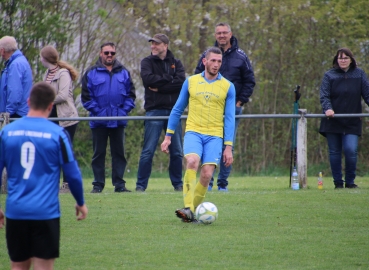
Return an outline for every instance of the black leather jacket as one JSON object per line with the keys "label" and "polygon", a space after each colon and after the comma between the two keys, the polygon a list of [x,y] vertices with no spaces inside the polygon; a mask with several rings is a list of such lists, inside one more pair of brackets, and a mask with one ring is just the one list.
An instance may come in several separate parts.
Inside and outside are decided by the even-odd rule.
{"label": "black leather jacket", "polygon": [[[141,73],[140,73],[145,89],[145,102],[144,107],[146,111],[157,109],[172,109],[178,98],[182,85],[185,80],[185,70],[180,60],[174,58],[174,56],[169,49],[164,60],[161,59],[157,56],[151,55],[145,58],[141,62]],[[158,89],[157,92],[150,90],[149,87]]]}

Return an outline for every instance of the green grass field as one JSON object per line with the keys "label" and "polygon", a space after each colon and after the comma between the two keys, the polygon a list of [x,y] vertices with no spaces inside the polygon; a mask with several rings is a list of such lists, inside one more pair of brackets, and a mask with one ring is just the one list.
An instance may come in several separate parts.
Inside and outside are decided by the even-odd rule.
{"label": "green grass field", "polygon": [[[61,227],[61,257],[56,261],[55,269],[190,269],[361,269],[369,269],[369,178],[357,177],[356,182],[361,189],[334,190],[331,179],[324,178],[324,190],[318,190],[315,177],[310,177],[308,181],[309,189],[294,191],[288,188],[289,177],[234,177],[229,179],[230,193],[208,192],[206,200],[218,205],[219,217],[214,224],[206,225],[185,224],[175,217],[174,210],[183,206],[182,193],[174,192],[168,178],[155,178],[150,180],[149,187],[145,193],[133,193],[115,194],[109,179],[102,194],[90,194],[91,187],[91,179],[85,179],[85,197],[89,212],[88,218],[80,222],[76,221],[74,215],[74,200],[70,194],[60,194],[62,212]],[[5,242],[5,230],[0,230],[0,269],[10,269]],[[134,190],[135,178],[128,179],[127,187]],[[5,195],[1,197],[3,204]]]}

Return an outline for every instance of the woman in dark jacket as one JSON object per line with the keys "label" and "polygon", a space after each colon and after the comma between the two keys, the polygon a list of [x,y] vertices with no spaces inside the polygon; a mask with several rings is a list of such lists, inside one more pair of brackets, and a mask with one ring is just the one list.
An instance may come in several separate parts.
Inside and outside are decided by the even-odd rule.
{"label": "woman in dark jacket", "polygon": [[356,174],[358,139],[361,134],[362,128],[362,123],[361,118],[357,117],[341,118],[334,118],[334,114],[357,114],[362,113],[361,96],[369,106],[369,82],[364,71],[357,67],[356,61],[351,51],[347,48],[340,48],[337,52],[333,60],[333,68],[325,73],[320,89],[320,100],[323,111],[327,118],[322,118],[319,132],[327,138],[330,162],[333,179],[336,188],[344,188],[342,173],[341,156],[343,151],[345,158],[345,188],[356,188],[358,187],[354,182]]}

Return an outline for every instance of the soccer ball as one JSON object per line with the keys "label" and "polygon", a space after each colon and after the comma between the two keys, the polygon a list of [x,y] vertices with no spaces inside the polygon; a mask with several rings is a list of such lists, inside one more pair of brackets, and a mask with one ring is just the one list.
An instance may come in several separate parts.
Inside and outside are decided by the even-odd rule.
{"label": "soccer ball", "polygon": [[196,209],[195,214],[195,218],[201,223],[206,224],[210,224],[216,221],[216,220],[218,216],[218,210],[216,206],[212,203],[208,202],[202,202]]}

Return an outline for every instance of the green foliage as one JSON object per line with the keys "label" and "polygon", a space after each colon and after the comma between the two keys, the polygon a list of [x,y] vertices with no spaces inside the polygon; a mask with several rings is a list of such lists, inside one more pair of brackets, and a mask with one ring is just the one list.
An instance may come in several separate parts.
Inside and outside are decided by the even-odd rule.
{"label": "green foliage", "polygon": [[[361,68],[369,72],[369,29],[367,25],[369,18],[369,6],[365,0],[350,1],[344,0],[321,1],[265,0],[218,1],[140,0],[100,1],[88,0],[76,1],[19,0],[15,1],[0,1],[0,35],[14,35],[20,43],[20,47],[29,59],[33,68],[35,80],[39,80],[43,72],[38,60],[39,49],[48,43],[55,44],[63,57],[77,67],[82,75],[97,59],[100,45],[108,40],[117,44],[117,59],[123,63],[131,73],[137,92],[136,108],[131,115],[144,115],[142,107],[144,92],[140,76],[140,60],[151,53],[147,39],[158,32],[167,34],[170,39],[170,49],[182,62],[188,75],[193,73],[201,52],[214,43],[214,25],[221,21],[228,22],[239,42],[240,48],[246,52],[252,62],[257,83],[250,102],[244,106],[243,114],[289,114],[293,112],[294,90],[297,84],[301,86],[300,107],[307,109],[308,113],[321,113],[319,90],[323,75],[331,66],[334,54],[339,47],[346,46],[352,50]],[[235,150],[235,159],[233,170],[240,173],[253,174],[263,173],[274,168],[288,170],[290,162],[291,132],[291,119],[241,119]],[[327,142],[318,132],[320,119],[308,118],[308,167],[327,163]],[[126,130],[126,151],[130,173],[136,170],[142,146],[143,121],[130,121]],[[80,164],[89,164],[92,151],[88,144],[90,131],[87,124],[80,123],[74,148],[78,150]],[[360,170],[365,170],[364,161],[369,154],[368,127],[366,118],[359,151]],[[168,157],[157,151],[154,160],[153,173],[164,172],[168,165]]]}

